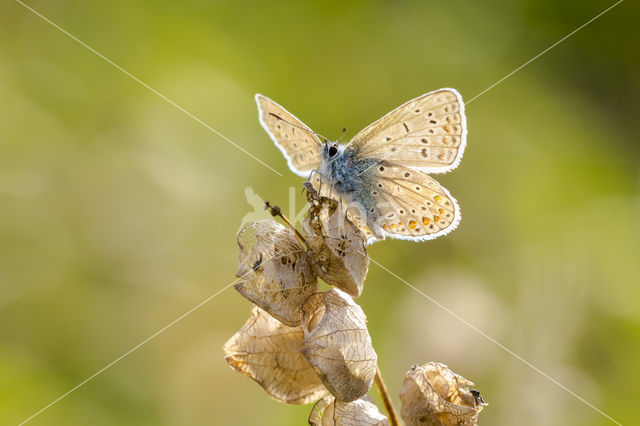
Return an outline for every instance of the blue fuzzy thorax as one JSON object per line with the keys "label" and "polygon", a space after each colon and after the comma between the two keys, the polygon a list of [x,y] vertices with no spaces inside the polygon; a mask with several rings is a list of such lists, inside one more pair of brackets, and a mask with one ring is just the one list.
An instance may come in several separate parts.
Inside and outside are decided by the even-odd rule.
{"label": "blue fuzzy thorax", "polygon": [[[359,174],[363,171],[359,167],[355,167],[356,161],[353,151],[349,149],[345,150],[343,146],[325,144],[323,151],[323,161],[321,166],[323,174],[329,178],[333,185],[335,190],[341,193],[348,193],[360,190],[362,187],[362,176]],[[329,148],[333,146],[338,151],[332,156],[329,155]]]}
{"label": "blue fuzzy thorax", "polygon": [[[332,184],[332,189],[340,193],[345,195],[351,200],[358,203],[368,212],[372,206],[373,200],[371,193],[373,182],[374,166],[378,161],[371,159],[358,159],[355,151],[348,147],[332,143],[328,143],[324,145],[322,152],[322,162],[320,167],[320,171]],[[334,150],[334,155],[330,155],[332,151],[333,146],[337,151]]]}

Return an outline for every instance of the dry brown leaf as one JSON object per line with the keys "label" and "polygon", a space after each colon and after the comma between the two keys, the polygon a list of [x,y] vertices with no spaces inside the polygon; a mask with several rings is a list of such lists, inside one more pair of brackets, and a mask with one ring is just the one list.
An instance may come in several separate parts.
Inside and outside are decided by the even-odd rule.
{"label": "dry brown leaf", "polygon": [[364,281],[368,270],[369,260],[365,247],[365,237],[353,223],[349,221],[337,201],[324,197],[317,196],[313,188],[308,189],[308,198],[311,206],[303,224],[303,232],[313,254],[313,264],[314,270],[325,282],[342,290],[355,298],[361,294]]}
{"label": "dry brown leaf", "polygon": [[272,220],[262,220],[247,225],[240,230],[237,239],[240,250],[238,275],[243,281],[235,285],[235,289],[245,297],[285,324],[291,326],[300,325],[300,307],[309,296],[317,291],[317,278],[312,268],[312,262],[305,246],[299,241],[291,230]]}
{"label": "dry brown leaf", "polygon": [[231,367],[259,383],[271,397],[279,401],[294,404],[309,404],[328,393],[313,369],[305,359],[300,351],[304,337],[300,327],[288,327],[277,320],[258,307],[253,307],[251,316],[241,329],[224,344],[225,359]]}
{"label": "dry brown leaf", "polygon": [[372,345],[366,325],[366,315],[348,294],[336,289],[326,292],[314,294],[303,305],[301,326],[305,336],[301,351],[320,377],[325,386],[337,400],[345,402],[352,401],[367,393],[371,386],[376,372],[377,357]]}
{"label": "dry brown leaf", "polygon": [[473,383],[454,373],[443,364],[435,363],[428,363],[422,366],[415,366],[406,373],[402,391],[400,397],[402,403],[401,414],[407,426],[423,425],[442,426],[456,425],[465,426],[476,426],[478,414],[483,408],[484,402],[477,391],[468,389]]}
{"label": "dry brown leaf", "polygon": [[388,426],[389,423],[386,417],[378,409],[369,395],[367,394],[354,401],[348,402],[336,401],[333,396],[328,396],[317,402],[314,406],[309,417],[309,424],[313,426],[332,426],[336,425],[353,426]]}

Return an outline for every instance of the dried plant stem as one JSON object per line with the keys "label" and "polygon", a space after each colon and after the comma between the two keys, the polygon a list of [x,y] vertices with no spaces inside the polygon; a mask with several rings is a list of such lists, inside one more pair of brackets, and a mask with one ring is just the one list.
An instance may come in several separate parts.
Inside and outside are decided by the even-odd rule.
{"label": "dried plant stem", "polygon": [[396,426],[400,425],[399,418],[391,399],[388,391],[382,377],[380,370],[378,366],[376,366],[375,384],[379,392],[385,406],[386,411],[389,419],[390,426]]}
{"label": "dried plant stem", "polygon": [[277,216],[281,218],[286,224],[295,234],[298,239],[304,244],[307,249],[309,249],[308,243],[296,228],[292,225],[288,219],[281,211],[280,206],[272,206],[267,200],[265,203],[265,209],[269,211],[271,215],[275,217]]}

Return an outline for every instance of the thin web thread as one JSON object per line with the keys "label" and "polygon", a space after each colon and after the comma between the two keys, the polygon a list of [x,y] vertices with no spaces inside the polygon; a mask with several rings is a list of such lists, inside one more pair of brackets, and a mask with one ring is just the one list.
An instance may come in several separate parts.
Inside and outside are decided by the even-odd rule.
{"label": "thin web thread", "polygon": [[579,31],[618,5],[624,1],[620,0],[609,7],[582,25],[573,31],[526,62],[511,72],[465,103],[467,105],[505,80],[540,57]]}
{"label": "thin web thread", "polygon": [[[150,341],[207,303],[227,289],[241,280],[254,270],[250,269],[240,277],[226,285],[226,286],[196,305],[162,328],[151,335],[141,342],[84,380],[38,411],[20,423],[18,426],[22,426],[40,414],[66,397],[73,392],[93,379]],[[277,258],[287,256],[297,250],[293,250],[276,256],[272,256],[263,262],[263,264]]]}
{"label": "thin web thread", "polygon": [[144,340],[90,376],[35,413],[28,418],[21,422],[18,426],[21,426],[28,422],[79,388],[117,363],[163,332],[205,304],[237,282],[237,280],[235,280],[214,294],[210,296],[179,317]]}
{"label": "thin web thread", "polygon": [[261,160],[217,130],[158,91],[129,72],[76,37],[24,3],[20,0],[15,1],[24,7],[63,33],[123,73],[176,108],[220,137],[276,174],[282,177],[282,174]]}
{"label": "thin web thread", "polygon": [[370,260],[385,271],[411,288],[461,322],[505,351],[511,355],[570,394],[594,410],[614,423],[622,426],[620,423],[567,387],[555,379],[545,372],[541,370],[522,357],[511,350],[451,310],[423,292],[416,287],[370,257]]}

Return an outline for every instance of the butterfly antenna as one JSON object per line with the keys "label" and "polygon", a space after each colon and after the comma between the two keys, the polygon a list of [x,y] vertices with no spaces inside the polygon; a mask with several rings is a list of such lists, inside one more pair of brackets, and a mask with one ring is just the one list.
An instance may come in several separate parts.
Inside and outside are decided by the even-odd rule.
{"label": "butterfly antenna", "polygon": [[301,126],[294,123],[292,123],[276,114],[272,112],[269,112],[268,114],[292,126],[312,134],[317,136],[325,142],[325,143],[329,141],[328,138],[324,137],[324,136],[309,129]]}
{"label": "butterfly antenna", "polygon": [[342,133],[337,142],[340,143],[342,140],[347,130],[347,127],[345,127],[342,129]]}

